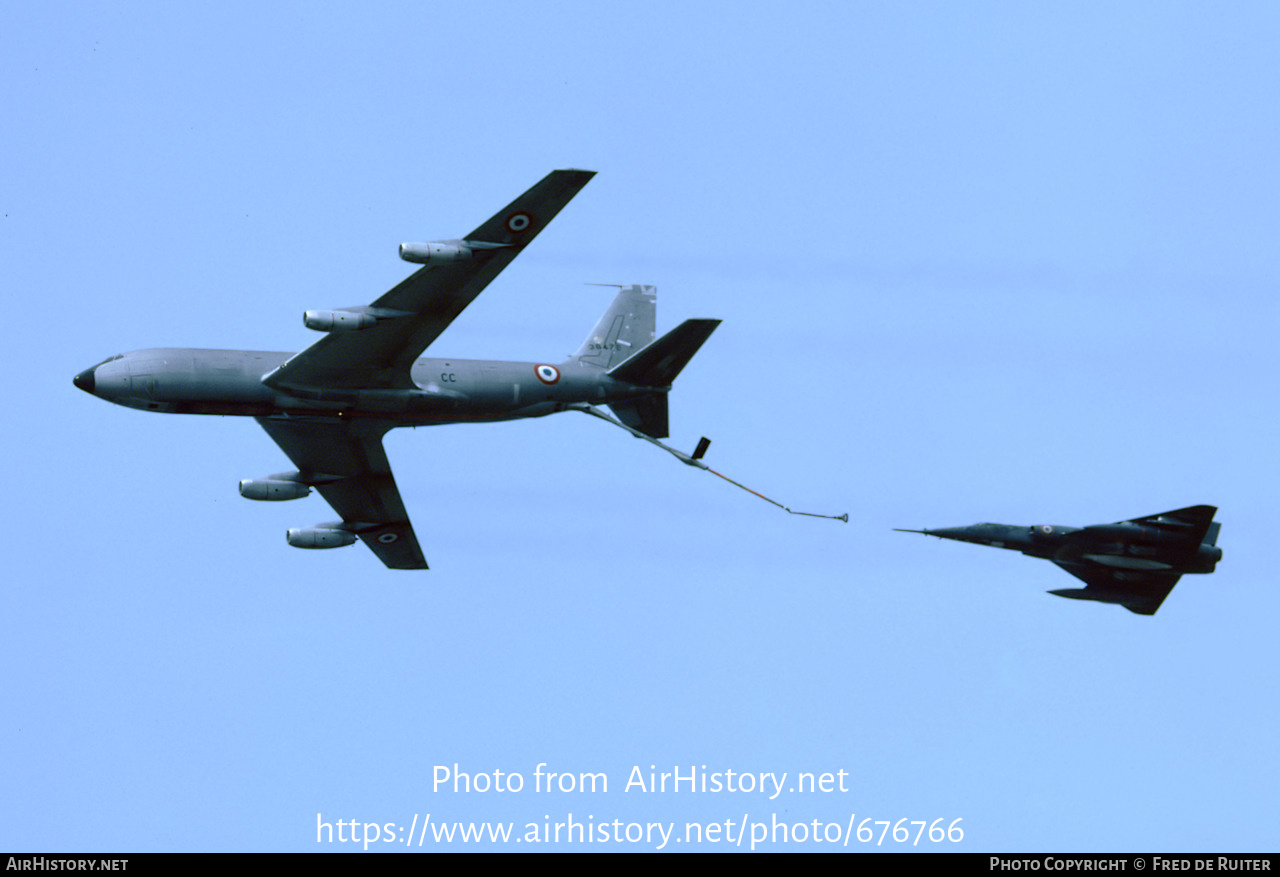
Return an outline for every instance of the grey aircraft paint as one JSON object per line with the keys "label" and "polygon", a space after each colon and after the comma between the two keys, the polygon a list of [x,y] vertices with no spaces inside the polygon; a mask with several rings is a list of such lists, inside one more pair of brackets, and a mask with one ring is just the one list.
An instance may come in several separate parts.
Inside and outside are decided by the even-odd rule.
{"label": "grey aircraft paint", "polygon": [[1086,588],[1056,590],[1047,592],[1066,598],[1118,604],[1137,614],[1154,615],[1183,574],[1212,574],[1223,553],[1216,543],[1221,525],[1213,520],[1217,510],[1214,506],[1200,505],[1111,524],[1095,525],[1081,528],[1056,525],[1021,526],[985,523],[962,527],[904,531],[1019,551],[1027,555],[1049,560],[1086,583]]}
{"label": "grey aircraft paint", "polygon": [[667,397],[672,382],[720,321],[690,319],[654,342],[654,287],[624,286],[575,356],[558,363],[419,358],[423,351],[594,175],[594,171],[560,170],[550,174],[463,239],[401,245],[401,258],[425,265],[371,305],[304,313],[304,324],[326,335],[302,353],[158,348],[114,356],[74,376],[75,387],[116,404],[154,412],[252,416],[284,450],[298,470],[240,482],[241,495],[255,500],[291,500],[317,489],[343,520],[287,531],[287,542],[297,547],[330,549],[363,540],[389,568],[426,569],[426,561],[403,505],[381,441],[390,428],[537,417],[593,405],[609,405],[627,425],[656,439],[666,437]]}

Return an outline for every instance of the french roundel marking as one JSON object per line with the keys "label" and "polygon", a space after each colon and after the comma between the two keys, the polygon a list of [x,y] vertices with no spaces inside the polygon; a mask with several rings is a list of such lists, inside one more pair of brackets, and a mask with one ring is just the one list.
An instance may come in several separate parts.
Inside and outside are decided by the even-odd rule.
{"label": "french roundel marking", "polygon": [[398,534],[387,532],[389,533],[384,533],[377,537],[379,542],[383,544],[388,544],[393,543],[398,540]]}
{"label": "french roundel marking", "polygon": [[545,364],[540,364],[535,366],[534,370],[536,375],[541,382],[548,385],[552,385],[558,382],[560,378],[560,373],[558,369],[553,366]]}
{"label": "french roundel marking", "polygon": [[531,223],[531,218],[529,214],[522,212],[514,214],[507,218],[506,223],[507,229],[512,232],[521,232],[527,229]]}

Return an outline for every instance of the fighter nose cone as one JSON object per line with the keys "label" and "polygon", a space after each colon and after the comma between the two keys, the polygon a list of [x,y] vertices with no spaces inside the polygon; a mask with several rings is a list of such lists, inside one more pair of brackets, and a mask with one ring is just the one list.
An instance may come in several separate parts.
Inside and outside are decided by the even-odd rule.
{"label": "fighter nose cone", "polygon": [[73,379],[73,385],[78,388],[88,393],[93,394],[95,387],[94,369],[90,368],[76,375]]}
{"label": "fighter nose cone", "polygon": [[894,528],[900,532],[906,532],[919,533],[944,539],[951,539],[963,541],[981,541],[983,537],[982,533],[977,532],[974,527],[955,527],[947,528],[912,530]]}

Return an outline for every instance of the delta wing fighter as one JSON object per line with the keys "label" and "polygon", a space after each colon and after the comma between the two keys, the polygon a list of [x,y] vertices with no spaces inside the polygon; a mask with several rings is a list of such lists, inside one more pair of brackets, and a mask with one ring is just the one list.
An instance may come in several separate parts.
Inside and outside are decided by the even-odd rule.
{"label": "delta wing fighter", "polygon": [[1018,526],[986,523],[963,527],[902,531],[1020,551],[1026,555],[1050,560],[1085,583],[1085,588],[1052,590],[1047,593],[1067,598],[1118,604],[1137,614],[1153,616],[1183,574],[1212,574],[1223,552],[1216,544],[1221,524],[1213,520],[1218,509],[1205,504],[1120,522],[1079,528],[1055,525]]}

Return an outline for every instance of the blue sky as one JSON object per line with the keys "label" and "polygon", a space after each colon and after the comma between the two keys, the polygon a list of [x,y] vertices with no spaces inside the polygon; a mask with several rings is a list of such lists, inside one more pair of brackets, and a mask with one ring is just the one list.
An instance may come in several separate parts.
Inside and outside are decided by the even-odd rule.
{"label": "blue sky", "polygon": [[[1277,477],[1274,405],[1280,127],[1274,99],[1279,13],[1269,4],[544,4],[214,5],[9,3],[0,8],[3,138],[0,270],[9,299],[4,340],[15,375],[2,456],[7,485],[1,848],[42,851],[351,850],[363,845],[316,843],[316,823],[513,822],[699,823],[962,819],[961,851],[1251,851],[1276,849],[1274,501]],[[289,468],[284,456],[250,419],[149,415],[96,401],[70,386],[74,373],[114,353],[156,345],[298,350],[314,342],[301,311],[370,302],[412,270],[395,257],[399,241],[458,237],[556,167],[592,168],[600,174],[430,349],[439,356],[554,361],[576,349],[611,295],[587,282],[657,284],[660,332],[691,316],[725,321],[676,384],[671,440],[685,449],[707,434],[713,467],[798,509],[850,515],[849,524],[789,516],[585,416],[392,432],[386,446],[432,570],[389,573],[364,548],[306,553],[286,547],[283,530],[332,518],[324,502],[244,503],[236,482]],[[1215,575],[1185,577],[1154,619],[1044,594],[1074,582],[1050,563],[891,531],[980,522],[1094,524],[1203,503],[1221,507],[1223,561]],[[847,793],[625,792],[631,769],[753,773],[848,772]],[[521,793],[433,792],[434,767],[457,764],[468,773],[521,772]],[[605,773],[608,792],[537,794],[533,772]]]}

